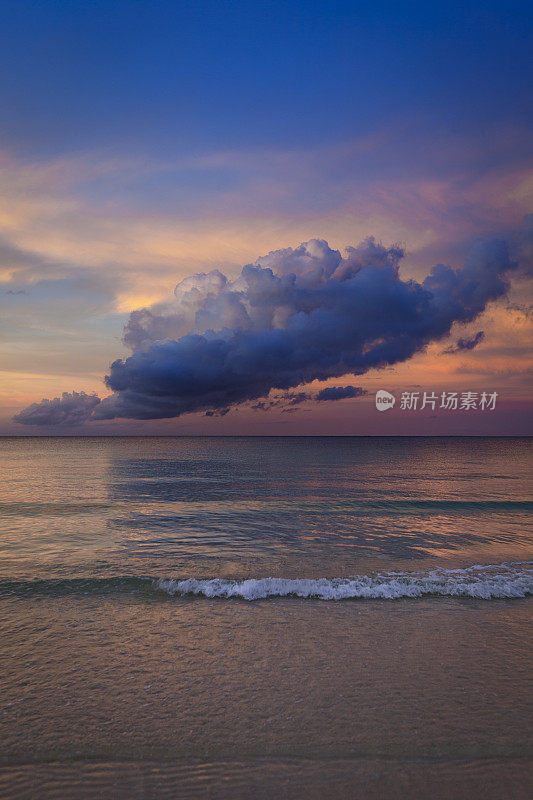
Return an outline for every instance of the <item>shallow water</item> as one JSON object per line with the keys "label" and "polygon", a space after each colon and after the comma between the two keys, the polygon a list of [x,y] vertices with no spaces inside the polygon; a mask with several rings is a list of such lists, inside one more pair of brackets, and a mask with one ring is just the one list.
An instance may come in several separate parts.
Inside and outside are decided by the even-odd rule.
{"label": "shallow water", "polygon": [[530,441],[514,439],[247,439],[138,439],[0,439],[2,470],[0,517],[2,526],[0,584],[1,629],[0,792],[7,797],[436,797],[530,797],[531,716],[529,712],[531,558]]}

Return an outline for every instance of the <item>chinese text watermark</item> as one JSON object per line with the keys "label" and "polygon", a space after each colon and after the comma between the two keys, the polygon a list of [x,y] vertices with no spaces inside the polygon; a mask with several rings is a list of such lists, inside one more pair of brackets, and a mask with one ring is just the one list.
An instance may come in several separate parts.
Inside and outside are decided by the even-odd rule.
{"label": "chinese text watermark", "polygon": [[[399,408],[402,411],[432,410],[461,411],[491,411],[495,410],[498,392],[481,392],[467,391],[463,392],[451,391],[443,391],[439,393],[432,391],[416,391],[414,392],[402,392],[400,397]],[[376,394],[375,402],[377,410],[384,411],[390,409],[395,405],[396,399],[392,393],[380,389]]]}

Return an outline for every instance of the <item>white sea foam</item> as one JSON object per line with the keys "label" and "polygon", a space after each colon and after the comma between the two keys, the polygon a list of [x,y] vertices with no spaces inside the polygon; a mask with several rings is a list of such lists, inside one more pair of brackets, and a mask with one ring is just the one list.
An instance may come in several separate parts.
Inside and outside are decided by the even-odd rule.
{"label": "white sea foam", "polygon": [[271,577],[234,581],[220,578],[200,580],[196,579],[159,579],[154,582],[156,588],[171,595],[196,595],[212,598],[239,598],[252,601],[272,597],[287,597],[312,598],[324,600],[369,599],[382,599],[417,598],[430,595],[456,597],[470,597],[489,600],[495,598],[523,598],[533,593],[533,561],[519,563],[482,566],[478,565],[462,569],[439,569],[428,572],[391,572],[342,578],[298,579],[276,578]]}

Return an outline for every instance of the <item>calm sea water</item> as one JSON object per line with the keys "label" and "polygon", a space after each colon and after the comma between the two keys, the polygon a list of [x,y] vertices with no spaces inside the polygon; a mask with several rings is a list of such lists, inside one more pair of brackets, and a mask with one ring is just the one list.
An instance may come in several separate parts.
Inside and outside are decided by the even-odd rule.
{"label": "calm sea water", "polygon": [[530,464],[531,442],[521,439],[314,438],[8,438],[0,440],[0,594],[1,624],[0,793],[8,797],[330,797],[529,797],[530,719],[528,707],[530,595],[533,591]]}

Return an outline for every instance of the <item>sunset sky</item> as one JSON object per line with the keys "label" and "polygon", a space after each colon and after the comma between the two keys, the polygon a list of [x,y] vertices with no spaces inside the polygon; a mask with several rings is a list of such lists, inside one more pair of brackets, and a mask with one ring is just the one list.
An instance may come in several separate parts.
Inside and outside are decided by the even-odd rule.
{"label": "sunset sky", "polygon": [[[532,198],[530,5],[523,2],[404,3],[384,2],[194,2],[8,0],[0,14],[0,285],[1,321],[0,434],[481,434],[532,434],[531,311]],[[488,290],[482,310],[465,323],[455,311],[449,333],[421,333],[413,354],[346,374],[326,378],[312,362],[291,362],[305,383],[272,384],[271,396],[257,409],[258,390],[246,388],[230,407],[199,401],[193,413],[150,419],[105,416],[75,424],[20,424],[11,419],[27,406],[67,392],[111,394],[103,380],[112,362],[132,355],[122,336],[132,313],[146,307],[166,318],[175,306],[174,287],[188,276],[217,270],[233,282],[245,266],[268,254],[317,239],[343,254],[371,236],[386,249],[404,250],[399,262],[400,290],[411,278],[420,285],[438,263],[460,270],[480,242],[505,241],[513,266],[504,272],[510,290]],[[401,410],[401,392],[498,392],[495,411]],[[284,298],[274,322],[254,322],[254,331],[287,331],[291,326]],[[358,396],[322,401],[315,397],[325,386],[361,388]],[[377,389],[387,389],[398,397],[395,409],[379,414],[373,401]],[[276,274],[292,274],[292,250],[276,273],[279,255],[258,263]],[[361,354],[386,335],[380,330],[361,344]],[[214,332],[237,324],[220,312]],[[337,279],[333,272],[324,279],[328,291]],[[192,324],[186,333],[208,330]]]}

